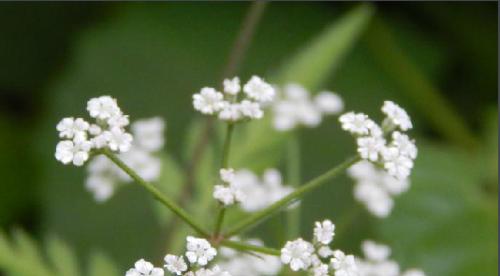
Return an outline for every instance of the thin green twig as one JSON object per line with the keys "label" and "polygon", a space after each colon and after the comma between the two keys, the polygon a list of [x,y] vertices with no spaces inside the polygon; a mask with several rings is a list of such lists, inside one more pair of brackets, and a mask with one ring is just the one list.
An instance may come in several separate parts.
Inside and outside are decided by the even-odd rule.
{"label": "thin green twig", "polygon": [[311,191],[338,175],[353,164],[360,160],[359,156],[355,156],[348,159],[339,165],[329,170],[323,174],[311,180],[280,200],[268,207],[258,212],[257,212],[238,223],[229,230],[223,237],[228,238],[257,225],[266,218],[270,216],[282,208],[303,197],[306,193]]}
{"label": "thin green twig", "polygon": [[138,184],[145,188],[149,192],[153,195],[153,197],[169,209],[190,226],[199,234],[205,237],[209,236],[208,232],[204,230],[202,226],[196,222],[194,218],[185,211],[172,200],[165,195],[160,192],[156,187],[151,184],[147,182],[132,169],[121,160],[113,153],[110,151],[105,149],[100,152],[106,156],[121,169],[134,180]]}

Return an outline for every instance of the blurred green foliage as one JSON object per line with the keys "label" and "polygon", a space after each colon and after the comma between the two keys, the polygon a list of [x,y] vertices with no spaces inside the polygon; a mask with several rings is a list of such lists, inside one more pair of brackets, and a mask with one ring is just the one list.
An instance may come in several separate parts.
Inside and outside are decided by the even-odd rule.
{"label": "blurred green foliage", "polygon": [[[182,170],[199,135],[201,120],[191,109],[190,96],[202,86],[215,86],[248,3],[131,3],[74,5],[64,4],[0,4],[0,57],[4,64],[0,70],[0,168],[3,182],[0,186],[0,224],[8,233],[14,224],[20,224],[37,237],[56,236],[66,242],[52,237],[39,244],[20,231],[0,235],[0,268],[12,275],[94,275],[119,275],[139,257],[159,261],[166,251],[178,251],[184,242],[185,228],[151,200],[145,192],[133,185],[122,189],[108,202],[97,205],[83,187],[84,169],[60,166],[52,156],[57,138],[53,127],[62,116],[84,116],[86,99],[96,95],[112,94],[132,119],[159,115],[167,119],[167,146],[160,189],[173,196],[182,194],[184,179]],[[409,192],[398,198],[394,212],[387,220],[374,220],[353,201],[351,180],[342,177],[307,196],[303,202],[302,234],[309,238],[313,221],[326,217],[334,220],[343,231],[336,236],[335,245],[358,254],[361,240],[370,238],[386,242],[393,247],[394,258],[406,266],[420,266],[430,275],[493,275],[497,270],[498,178],[497,61],[496,6],[492,3],[411,3],[373,6],[331,3],[278,3],[270,4],[259,27],[239,75],[244,79],[255,73],[276,81],[297,80],[315,90],[332,88],[344,97],[348,109],[363,111],[378,119],[383,99],[393,99],[406,108],[413,118],[420,151]],[[319,128],[300,131],[304,179],[310,179],[351,155],[354,147],[351,137],[340,131],[335,118],[329,118]],[[237,130],[232,162],[259,171],[273,165],[283,168],[283,135],[267,135],[270,127],[261,121]],[[215,138],[202,160],[190,210],[207,223],[211,221],[210,183],[215,179],[220,149],[219,129],[216,125]],[[251,233],[257,237],[284,239],[280,227],[282,217],[277,216]]]}

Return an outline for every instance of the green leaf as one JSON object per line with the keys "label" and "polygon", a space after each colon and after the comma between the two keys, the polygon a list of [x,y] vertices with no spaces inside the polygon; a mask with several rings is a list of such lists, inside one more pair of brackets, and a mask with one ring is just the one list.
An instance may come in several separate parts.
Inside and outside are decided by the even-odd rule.
{"label": "green leaf", "polygon": [[497,259],[497,226],[498,222],[497,211],[498,197],[487,194],[482,188],[482,176],[483,156],[457,150],[440,146],[420,146],[415,171],[412,177],[412,185],[410,191],[399,198],[392,214],[388,219],[381,221],[379,229],[382,237],[392,243],[395,258],[402,263],[404,267],[416,266],[421,267],[430,275],[456,276],[479,275],[495,275],[498,268]]}
{"label": "green leaf", "polygon": [[360,4],[358,7],[354,8],[328,27],[327,29],[312,41],[301,51],[296,56],[292,57],[290,61],[276,77],[274,81],[281,84],[292,82],[299,83],[310,89],[316,89],[327,76],[340,65],[342,60],[349,52],[353,47],[372,15],[374,11],[373,7],[369,4]]}
{"label": "green leaf", "polygon": [[63,241],[56,237],[53,236],[48,239],[47,244],[47,254],[58,275],[71,276],[78,276],[80,275],[77,258],[72,250]]}
{"label": "green leaf", "polygon": [[117,276],[124,275],[117,268],[116,266],[107,256],[100,252],[95,252],[90,256],[89,265],[88,276]]}

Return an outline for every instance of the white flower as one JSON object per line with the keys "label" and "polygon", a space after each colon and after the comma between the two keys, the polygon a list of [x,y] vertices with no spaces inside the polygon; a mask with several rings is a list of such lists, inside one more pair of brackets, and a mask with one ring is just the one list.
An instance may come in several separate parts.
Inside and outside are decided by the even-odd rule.
{"label": "white flower", "polygon": [[77,166],[81,166],[88,160],[89,156],[89,152],[92,147],[92,143],[86,140],[74,141],[65,140],[59,142],[56,147],[55,158],[63,164],[67,164],[72,163]]}
{"label": "white flower", "polygon": [[319,94],[315,96],[314,101],[316,106],[322,113],[329,114],[336,114],[340,113],[343,109],[344,108],[344,104],[342,98],[336,94],[332,92],[326,91],[324,91],[319,93]]}
{"label": "white flower", "polygon": [[253,102],[248,100],[244,100],[240,102],[239,108],[240,112],[246,117],[253,119],[261,119],[263,116],[263,112],[259,103]]}
{"label": "white flower", "polygon": [[417,156],[417,147],[416,147],[414,142],[410,140],[408,136],[397,131],[392,132],[392,144],[394,144],[398,149],[400,154],[408,157],[414,160]]}
{"label": "white flower", "polygon": [[324,264],[322,264],[313,268],[313,275],[316,276],[329,276],[328,269],[329,269],[328,265]]}
{"label": "white flower", "polygon": [[326,258],[333,255],[333,251],[327,246],[321,246],[318,250],[318,255],[322,258]]}
{"label": "white flower", "polygon": [[395,177],[400,180],[407,178],[410,174],[411,170],[413,167],[413,161],[409,158],[407,156],[401,155],[399,149],[395,147],[387,147],[382,151],[382,155],[384,162],[384,167],[390,175]]}
{"label": "white flower", "polygon": [[235,203],[235,196],[231,188],[221,185],[215,185],[213,195],[214,198],[218,200],[226,206],[231,205]]}
{"label": "white flower", "polygon": [[250,98],[260,102],[271,102],[275,95],[275,91],[273,87],[258,76],[254,76],[244,85],[243,90]]}
{"label": "white flower", "polygon": [[217,266],[217,265],[210,269],[204,268],[202,268],[198,270],[193,274],[187,274],[185,275],[192,276],[231,276],[231,274],[226,271],[222,271],[219,266]]}
{"label": "white flower", "polygon": [[381,244],[376,243],[370,240],[367,240],[362,243],[362,249],[364,254],[366,258],[372,261],[378,262],[382,261],[387,260],[391,253],[391,249],[388,246]]}
{"label": "white flower", "polygon": [[102,129],[99,125],[93,124],[92,123],[89,127],[88,131],[90,135],[96,136],[102,133]]}
{"label": "white flower", "polygon": [[165,263],[165,268],[172,273],[174,273],[178,275],[180,275],[185,271],[189,268],[188,267],[182,256],[175,256],[177,255],[167,254],[164,259]]}
{"label": "white flower", "polygon": [[388,119],[395,125],[398,126],[401,130],[405,131],[412,128],[412,123],[406,111],[392,101],[385,101],[383,106],[382,108],[382,112],[386,114]]}
{"label": "white flower", "polygon": [[344,114],[339,117],[339,121],[341,122],[343,129],[350,132],[354,134],[363,135],[367,135],[375,123],[371,120],[370,120],[368,116],[362,113],[349,112]]}
{"label": "white flower", "polygon": [[315,223],[314,234],[315,240],[325,245],[327,245],[332,242],[334,234],[335,226],[330,220],[323,220],[325,221]]}
{"label": "white flower", "polygon": [[108,142],[109,134],[108,135],[107,132],[100,134],[90,139],[91,144],[92,142],[93,148],[100,149],[101,149],[108,146]]}
{"label": "white flower", "polygon": [[299,238],[299,239],[292,241],[288,241],[285,245],[281,250],[281,261],[285,264],[289,264],[291,269],[294,271],[302,270],[306,270],[310,266],[312,259],[311,259],[314,249],[314,247],[310,243],[303,240],[303,239]]}
{"label": "white flower", "polygon": [[85,120],[81,118],[77,118],[75,119],[71,117],[67,117],[69,118],[64,118],[57,124],[56,128],[59,132],[59,137],[71,139],[78,136],[85,137],[86,137],[86,132],[89,128],[89,123],[85,121]]}
{"label": "white flower", "polygon": [[355,261],[354,256],[350,255],[345,255],[344,252],[343,252],[339,250],[335,250],[333,254],[334,257],[331,260],[331,264],[333,268],[335,271],[335,276],[358,276],[358,272]]}
{"label": "white flower", "polygon": [[230,183],[234,181],[235,176],[234,171],[234,169],[230,168],[221,168],[219,172],[221,180],[226,183]]}
{"label": "white flower", "polygon": [[236,95],[240,92],[241,88],[240,85],[240,81],[238,77],[235,77],[231,79],[226,79],[223,81],[224,91],[226,93],[230,95]]}
{"label": "white flower", "polygon": [[364,204],[371,213],[378,217],[382,218],[387,217],[392,209],[394,203],[392,199],[388,193],[380,186],[372,182],[363,181],[356,184],[354,188],[354,195],[356,199]]}
{"label": "white flower", "polygon": [[380,172],[379,178],[378,180],[385,189],[386,191],[392,195],[398,195],[408,190],[410,185],[409,179],[408,178],[404,179],[398,179],[386,173],[382,172]]}
{"label": "white flower", "polygon": [[187,251],[185,255],[188,259],[190,263],[196,263],[202,266],[206,265],[206,264],[216,256],[217,252],[215,248],[213,248],[207,240],[190,236],[188,236],[187,239],[187,247],[186,245]]}
{"label": "white flower", "polygon": [[359,181],[362,180],[369,180],[371,181],[379,176],[379,172],[378,172],[373,164],[367,161],[363,160],[356,163],[350,167],[347,171],[349,175],[350,176]]}
{"label": "white flower", "polygon": [[103,202],[110,198],[113,194],[115,185],[114,181],[111,177],[98,174],[91,174],[86,180],[85,185],[86,189],[93,193],[94,199],[98,202]]}
{"label": "white flower", "polygon": [[217,91],[213,88],[205,87],[201,89],[200,93],[193,95],[193,104],[194,108],[202,113],[211,115],[219,111],[224,108],[223,94]]}
{"label": "white flower", "polygon": [[133,138],[132,135],[126,132],[123,129],[115,127],[109,130],[104,132],[103,135],[105,135],[106,139],[107,139],[109,148],[114,151],[126,152],[127,151],[131,148]]}
{"label": "white flower", "polygon": [[109,96],[100,96],[102,97],[94,98],[90,99],[87,104],[87,109],[91,117],[101,119],[107,119],[120,114],[121,112],[116,102],[116,100]]}
{"label": "white flower", "polygon": [[400,276],[425,276],[425,274],[422,270],[416,269],[410,269],[406,271]]}
{"label": "white flower", "polygon": [[385,144],[385,140],[383,138],[377,137],[373,137],[369,136],[367,137],[361,137],[357,138],[358,152],[363,159],[367,159],[371,161],[377,161],[380,153],[384,148]]}
{"label": "white flower", "polygon": [[121,112],[115,115],[114,115],[107,120],[107,122],[110,128],[115,128],[113,127],[121,128],[125,127],[129,125],[129,122],[128,115],[122,115]]}
{"label": "white flower", "polygon": [[135,267],[131,269],[126,272],[126,276],[163,276],[164,274],[164,270],[160,268],[155,268],[152,264],[148,262],[143,259],[140,260],[135,263]]}
{"label": "white flower", "polygon": [[134,143],[140,148],[150,152],[159,150],[163,147],[165,142],[164,135],[165,127],[165,123],[163,119],[159,117],[155,117],[147,119],[138,120],[133,123],[131,127],[134,139]]}
{"label": "white flower", "polygon": [[234,122],[240,120],[242,116],[242,112],[240,104],[226,102],[223,108],[220,112],[218,118],[221,120],[228,121],[232,121]]}

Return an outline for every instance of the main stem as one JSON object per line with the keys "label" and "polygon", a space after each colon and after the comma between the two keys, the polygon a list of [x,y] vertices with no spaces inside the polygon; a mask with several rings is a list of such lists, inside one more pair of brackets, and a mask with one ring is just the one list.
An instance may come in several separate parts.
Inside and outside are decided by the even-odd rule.
{"label": "main stem", "polygon": [[[227,127],[227,129],[223,147],[222,164],[222,168],[228,168],[230,148],[232,135],[234,129],[234,125],[233,123],[229,123]],[[222,225],[224,220],[226,209],[222,204],[220,208],[217,218],[213,235],[215,238],[219,236]]]}
{"label": "main stem", "polygon": [[296,190],[286,196],[268,207],[248,217],[230,229],[224,236],[226,238],[233,236],[248,228],[256,226],[263,220],[279,210],[302,197],[307,193],[322,185],[339,174],[352,165],[360,160],[359,156],[355,156],[348,159],[339,165],[333,168],[296,189]]}
{"label": "main stem", "polygon": [[204,230],[202,226],[199,224],[185,211],[172,200],[160,192],[156,187],[151,184],[147,182],[132,169],[121,160],[113,153],[106,149],[101,152],[114,163],[128,175],[137,183],[143,187],[152,194],[154,198],[164,205],[173,212],[180,218],[186,222],[190,226],[199,234],[205,237],[209,236],[208,232]]}
{"label": "main stem", "polygon": [[[300,164],[300,146],[298,134],[297,132],[293,132],[289,138],[287,148],[287,158],[286,162],[287,168],[287,174],[288,178],[287,181],[289,185],[295,188],[299,186],[301,181]],[[287,216],[287,235],[289,240],[300,235],[300,216],[301,214],[300,205],[299,205],[293,209],[288,211]]]}

